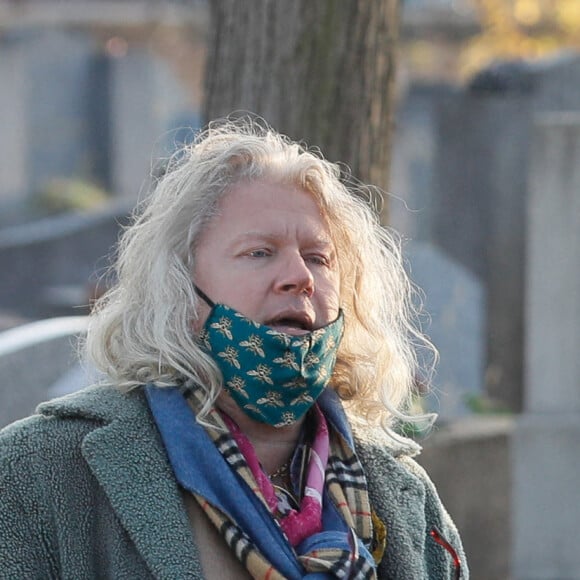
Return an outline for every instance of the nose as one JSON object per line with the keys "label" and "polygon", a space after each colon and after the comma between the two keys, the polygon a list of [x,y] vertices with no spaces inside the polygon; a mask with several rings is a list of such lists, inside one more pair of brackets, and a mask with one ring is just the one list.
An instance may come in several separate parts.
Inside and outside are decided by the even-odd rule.
{"label": "nose", "polygon": [[284,293],[293,293],[297,295],[305,294],[310,297],[314,292],[314,278],[311,271],[301,255],[291,255],[282,265],[276,283],[276,291]]}

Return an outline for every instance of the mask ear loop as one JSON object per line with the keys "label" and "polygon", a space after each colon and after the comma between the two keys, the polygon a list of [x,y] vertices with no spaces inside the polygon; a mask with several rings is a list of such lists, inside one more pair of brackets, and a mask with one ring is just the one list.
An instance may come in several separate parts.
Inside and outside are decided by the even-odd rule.
{"label": "mask ear loop", "polygon": [[215,307],[215,303],[196,285],[194,283],[194,288],[199,297],[203,299],[207,304],[210,308],[211,308]]}

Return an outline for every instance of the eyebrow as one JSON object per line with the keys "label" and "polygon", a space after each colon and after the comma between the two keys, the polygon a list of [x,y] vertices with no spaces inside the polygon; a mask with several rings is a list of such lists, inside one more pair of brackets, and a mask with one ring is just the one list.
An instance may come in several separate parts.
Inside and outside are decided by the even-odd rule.
{"label": "eyebrow", "polygon": [[[285,234],[270,233],[257,230],[254,230],[242,233],[231,241],[229,247],[235,250],[241,245],[252,242],[260,242],[274,244],[278,243],[285,238]],[[306,249],[317,249],[331,251],[334,255],[336,252],[336,246],[330,236],[317,236],[304,245]]]}
{"label": "eyebrow", "polygon": [[250,230],[240,234],[236,237],[236,241],[243,241],[247,239],[266,239],[264,240],[272,239],[276,239],[282,236],[271,233],[267,233],[262,231],[256,230]]}
{"label": "eyebrow", "polygon": [[[251,241],[260,241],[274,243],[285,237],[285,234],[272,233],[256,230],[252,230],[247,232],[243,232],[233,240],[230,245],[232,247]],[[330,236],[317,236],[311,240],[312,241],[306,245],[309,247],[336,247]]]}

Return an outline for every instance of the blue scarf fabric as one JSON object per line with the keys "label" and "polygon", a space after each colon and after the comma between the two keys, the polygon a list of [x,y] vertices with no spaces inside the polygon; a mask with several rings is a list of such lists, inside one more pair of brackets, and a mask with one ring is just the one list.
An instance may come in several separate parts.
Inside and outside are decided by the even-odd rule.
{"label": "blue scarf fabric", "polygon": [[[325,490],[323,501],[323,531],[306,539],[294,550],[288,542],[277,523],[263,503],[249,487],[243,483],[217,448],[203,426],[199,425],[189,404],[178,387],[162,388],[148,385],[145,390],[152,413],[160,432],[177,480],[183,488],[202,497],[225,514],[245,532],[255,547],[274,567],[279,573],[290,580],[304,578],[312,580],[334,578],[335,574],[312,572],[307,574],[298,558],[315,550],[335,549],[358,556],[358,563],[353,560],[350,578],[374,578],[374,561],[366,546],[348,527]],[[319,399],[319,404],[328,421],[353,448],[353,441],[343,409],[334,391],[326,389]]]}

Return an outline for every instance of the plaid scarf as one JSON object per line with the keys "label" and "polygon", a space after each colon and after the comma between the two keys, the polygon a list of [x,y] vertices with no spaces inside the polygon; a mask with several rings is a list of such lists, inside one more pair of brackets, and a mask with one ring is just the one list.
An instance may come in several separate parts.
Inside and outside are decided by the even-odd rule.
{"label": "plaid scarf", "polygon": [[[373,540],[373,520],[370,507],[364,472],[354,452],[337,431],[333,430],[329,441],[330,453],[326,467],[326,488],[330,499],[338,509],[348,531],[344,532],[317,532],[300,542],[295,548],[298,560],[307,573],[322,577],[351,578],[357,580],[376,578],[375,562],[368,550]],[[197,494],[193,495],[236,556],[254,578],[271,580],[287,578],[273,566],[266,555],[258,550],[246,530],[242,529],[223,512]],[[210,413],[205,430],[221,454],[231,467],[256,495],[268,510],[272,511],[264,494],[262,485],[257,482],[255,474],[238,445],[231,431],[219,412],[214,410]],[[195,414],[201,409],[203,395],[199,390],[189,388],[182,391]]]}
{"label": "plaid scarf", "polygon": [[308,456],[304,445],[300,445],[300,454],[309,461],[305,467],[307,474],[301,473],[301,484],[306,474],[304,491],[298,510],[291,506],[288,502],[288,497],[285,492],[278,496],[270,479],[262,469],[252,444],[239,427],[228,415],[222,412],[221,415],[260,488],[261,493],[265,498],[272,514],[276,515],[279,523],[285,535],[292,546],[296,546],[312,534],[322,531],[322,496],[324,485],[325,469],[327,464],[329,443],[327,422],[316,404],[311,411],[315,414],[317,425],[315,437],[310,446]]}

